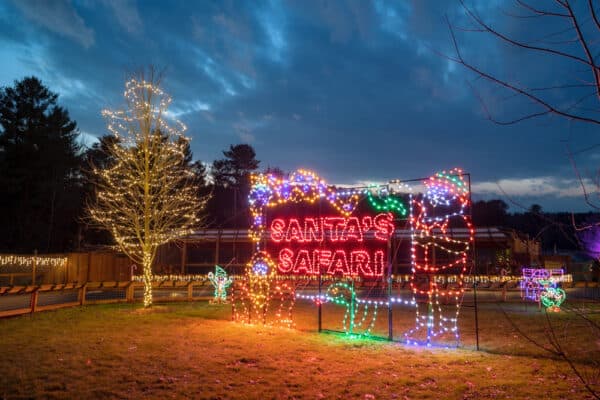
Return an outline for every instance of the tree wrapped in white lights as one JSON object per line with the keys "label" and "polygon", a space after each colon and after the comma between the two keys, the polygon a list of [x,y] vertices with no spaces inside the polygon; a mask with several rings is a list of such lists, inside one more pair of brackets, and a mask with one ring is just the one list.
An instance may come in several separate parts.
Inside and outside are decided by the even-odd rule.
{"label": "tree wrapped in white lights", "polygon": [[202,224],[199,215],[208,198],[200,196],[194,173],[184,158],[189,148],[189,139],[184,136],[186,126],[178,121],[170,125],[164,118],[171,100],[151,78],[149,82],[143,79],[132,79],[126,83],[125,97],[127,108],[121,111],[102,110],[102,114],[107,120],[108,130],[118,138],[105,149],[110,163],[103,169],[92,167],[95,179],[97,197],[89,207],[90,218],[111,233],[118,247],[135,263],[143,266],[144,296],[144,307],[152,305],[152,266],[158,246],[185,236]]}

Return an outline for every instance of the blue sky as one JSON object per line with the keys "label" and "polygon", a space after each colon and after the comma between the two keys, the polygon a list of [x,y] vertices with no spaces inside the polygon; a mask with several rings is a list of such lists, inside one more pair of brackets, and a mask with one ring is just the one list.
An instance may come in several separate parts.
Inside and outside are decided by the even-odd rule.
{"label": "blue sky", "polygon": [[[535,202],[547,210],[587,210],[565,147],[578,150],[596,144],[596,127],[551,116],[502,127],[487,120],[472,86],[477,87],[496,116],[508,119],[531,107],[478,80],[474,75],[439,54],[452,54],[452,45],[444,17],[460,27],[469,23],[458,1],[306,1],[218,2],[103,0],[0,0],[0,87],[26,76],[35,75],[60,96],[59,102],[67,108],[83,134],[93,138],[107,133],[101,109],[122,107],[123,85],[129,73],[149,64],[167,68],[163,88],[173,96],[171,111],[188,126],[195,158],[212,163],[230,144],[249,143],[255,148],[262,167],[276,166],[288,171],[301,167],[312,169],[331,182],[348,184],[425,177],[436,171],[458,166],[471,173],[475,198],[501,198],[528,206]],[[458,37],[463,53],[472,62],[502,76],[527,81],[530,85],[589,79],[589,72],[545,58],[531,58],[478,33],[459,31]],[[503,1],[485,1],[475,7],[482,17],[507,33],[535,38],[542,22],[508,18]],[[600,153],[589,151],[576,155],[582,173],[594,174]],[[552,95],[554,100],[566,102],[578,93],[563,91]],[[544,29],[561,29],[544,22]]]}

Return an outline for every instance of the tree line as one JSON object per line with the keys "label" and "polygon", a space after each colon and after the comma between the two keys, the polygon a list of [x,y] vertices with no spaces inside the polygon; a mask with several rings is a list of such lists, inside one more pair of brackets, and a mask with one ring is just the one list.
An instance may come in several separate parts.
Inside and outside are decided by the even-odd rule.
{"label": "tree line", "polygon": [[[541,242],[544,251],[563,250],[584,250],[588,252],[594,240],[590,238],[600,237],[600,230],[595,227],[600,219],[598,213],[545,212],[539,204],[532,204],[528,209],[521,212],[508,213],[509,205],[502,200],[496,199],[492,200],[473,202],[472,211],[473,222],[476,227],[496,227],[513,229]],[[593,226],[594,229],[577,230],[582,226]]]}
{"label": "tree line", "polygon": [[[0,89],[0,206],[0,252],[30,253],[36,250],[43,253],[72,251],[112,244],[111,234],[88,223],[85,211],[94,191],[93,167],[103,168],[111,164],[109,147],[119,139],[110,134],[103,136],[89,148],[82,144],[76,122],[71,119],[67,110],[59,105],[58,96],[35,77],[28,77]],[[204,225],[213,228],[227,228],[248,225],[249,213],[246,200],[250,189],[249,174],[259,170],[260,162],[250,144],[236,144],[223,151],[223,157],[214,161],[210,166],[193,158],[189,143],[185,143],[184,162],[193,172],[198,183],[198,198],[211,197],[205,208]]]}

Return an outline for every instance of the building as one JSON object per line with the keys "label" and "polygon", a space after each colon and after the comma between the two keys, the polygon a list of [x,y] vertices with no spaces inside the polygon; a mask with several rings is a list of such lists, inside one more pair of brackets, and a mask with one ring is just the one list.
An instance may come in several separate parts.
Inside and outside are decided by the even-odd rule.
{"label": "building", "polygon": [[[242,273],[253,252],[253,245],[249,238],[247,229],[206,229],[198,231],[175,244],[169,244],[160,248],[155,261],[155,272],[159,274],[204,274],[213,270],[215,265],[227,266],[231,273]],[[474,248],[475,260],[473,274],[520,274],[520,267],[540,265],[540,242],[529,238],[525,235],[514,231],[492,227],[476,228]],[[391,244],[391,255],[394,274],[410,274],[410,229],[396,229]],[[469,235],[466,228],[449,228],[450,237],[464,240]]]}

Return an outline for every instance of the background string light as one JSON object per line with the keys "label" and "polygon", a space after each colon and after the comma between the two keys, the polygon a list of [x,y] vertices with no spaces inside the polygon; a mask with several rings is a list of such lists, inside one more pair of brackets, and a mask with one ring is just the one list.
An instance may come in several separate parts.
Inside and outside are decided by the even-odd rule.
{"label": "background string light", "polygon": [[32,256],[10,255],[0,255],[0,266],[9,266],[32,267],[35,261],[35,266],[42,267],[66,267],[68,262],[68,258],[59,256]]}

